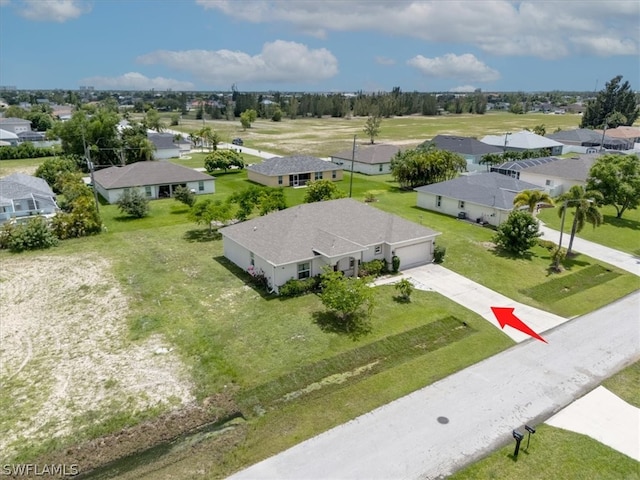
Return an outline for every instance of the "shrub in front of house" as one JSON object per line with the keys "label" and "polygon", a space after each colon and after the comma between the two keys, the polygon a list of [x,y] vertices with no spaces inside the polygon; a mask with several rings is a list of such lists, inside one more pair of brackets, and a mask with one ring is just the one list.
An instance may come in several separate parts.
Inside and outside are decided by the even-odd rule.
{"label": "shrub in front of house", "polygon": [[553,241],[537,238],[537,242],[540,247],[544,248],[550,252],[551,252],[557,248],[557,246]]}
{"label": "shrub in front of house", "polygon": [[34,217],[25,224],[16,225],[12,228],[4,229],[3,236],[7,234],[7,246],[10,251],[15,252],[21,252],[27,250],[46,249],[57,245],[58,239],[51,230],[46,220],[41,217]]}
{"label": "shrub in front of house", "polygon": [[384,273],[386,269],[384,261],[376,259],[371,261],[362,263],[359,268],[359,276],[364,277],[368,276],[373,277],[377,277]]}
{"label": "shrub in front of house", "polygon": [[304,279],[291,279],[284,283],[279,289],[279,295],[288,298],[299,296],[317,291],[319,287],[319,277],[312,277]]}
{"label": "shrub in front of house", "polygon": [[438,264],[443,263],[446,252],[446,247],[444,247],[440,245],[436,245],[434,248],[434,263]]}
{"label": "shrub in front of house", "polygon": [[400,263],[401,261],[399,257],[395,255],[392,258],[392,271],[394,274],[398,272],[400,267]]}

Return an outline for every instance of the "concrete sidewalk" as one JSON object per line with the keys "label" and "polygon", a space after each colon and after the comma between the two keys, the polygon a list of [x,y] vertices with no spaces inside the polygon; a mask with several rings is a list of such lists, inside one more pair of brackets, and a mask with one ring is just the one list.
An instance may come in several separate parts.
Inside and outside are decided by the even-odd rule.
{"label": "concrete sidewalk", "polygon": [[[507,307],[514,308],[514,314],[537,333],[541,333],[557,326],[567,321],[566,318],[517,302],[505,296],[441,266],[433,263],[415,268],[405,270],[402,275],[383,279],[373,283],[377,285],[395,283],[402,278],[408,278],[418,289],[435,291],[483,317],[497,328],[501,329],[490,307]],[[518,343],[531,338],[531,337],[506,325],[503,331],[512,339]]]}
{"label": "concrete sidewalk", "polygon": [[[576,236],[573,243],[572,250],[585,254],[596,259],[610,264],[619,268],[640,276],[640,258],[596,243],[585,240]],[[540,226],[540,230],[543,234],[542,238],[553,241],[557,244],[559,241],[560,232],[552,229],[548,227],[541,222]],[[563,236],[563,247],[567,247],[570,239],[570,235],[566,233]]]}
{"label": "concrete sidewalk", "polygon": [[604,379],[640,358],[640,322],[637,315],[628,314],[640,310],[640,291],[634,293],[599,310],[575,319],[551,331],[546,337],[548,344],[533,340],[524,342],[433,384],[308,440],[230,477],[234,479],[432,479],[444,477],[478,459],[499,447],[513,441],[510,433],[526,424],[535,426],[600,384]]}

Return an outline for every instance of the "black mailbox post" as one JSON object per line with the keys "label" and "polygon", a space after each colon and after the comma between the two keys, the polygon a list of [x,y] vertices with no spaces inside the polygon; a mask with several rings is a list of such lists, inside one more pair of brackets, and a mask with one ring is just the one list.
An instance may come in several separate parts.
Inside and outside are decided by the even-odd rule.
{"label": "black mailbox post", "polygon": [[514,458],[517,459],[519,452],[520,447],[520,443],[524,437],[524,435],[516,430],[513,430],[512,434],[515,440],[516,440],[516,444],[514,452]]}
{"label": "black mailbox post", "polygon": [[528,433],[528,438],[527,443],[526,450],[528,450],[531,436],[531,434],[535,434],[536,432],[535,428],[525,425],[525,429]]}

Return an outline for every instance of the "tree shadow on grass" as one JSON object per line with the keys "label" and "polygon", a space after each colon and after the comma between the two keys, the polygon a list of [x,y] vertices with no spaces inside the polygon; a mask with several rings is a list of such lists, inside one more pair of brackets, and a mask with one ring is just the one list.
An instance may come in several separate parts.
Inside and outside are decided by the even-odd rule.
{"label": "tree shadow on grass", "polygon": [[520,255],[505,249],[496,246],[487,250],[495,255],[495,256],[512,260],[526,260],[531,261],[537,256],[530,251],[527,251]]}
{"label": "tree shadow on grass", "polygon": [[393,299],[396,303],[403,304],[407,304],[411,303],[411,299],[401,295],[395,295],[394,297],[393,295]]}
{"label": "tree shadow on grass", "polygon": [[118,216],[113,218],[113,219],[118,222],[127,222],[134,221],[142,219],[141,218],[133,216],[125,215],[122,215]]}
{"label": "tree shadow on grass", "polygon": [[180,206],[172,207],[170,210],[170,214],[174,215],[179,214],[184,214],[189,212],[189,207],[185,205],[181,207]]}
{"label": "tree shadow on grass", "polygon": [[195,242],[200,243],[204,243],[221,240],[222,236],[219,232],[215,231],[211,231],[211,232],[207,229],[198,229],[194,230],[190,230],[185,233],[183,238],[187,241],[193,243]]}
{"label": "tree shadow on grass", "polygon": [[633,220],[622,218],[617,218],[616,216],[608,215],[603,215],[603,223],[614,227],[623,228],[634,230],[640,230],[640,222]]}
{"label": "tree shadow on grass", "polygon": [[312,315],[314,323],[325,333],[335,333],[341,335],[345,335],[355,341],[361,338],[371,332],[372,328],[371,324],[364,314],[359,314],[346,321],[339,318],[333,313],[329,311],[315,311]]}

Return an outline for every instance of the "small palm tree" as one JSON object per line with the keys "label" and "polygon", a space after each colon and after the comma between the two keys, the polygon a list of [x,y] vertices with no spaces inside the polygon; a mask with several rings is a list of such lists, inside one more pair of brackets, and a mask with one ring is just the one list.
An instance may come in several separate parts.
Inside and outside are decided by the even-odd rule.
{"label": "small palm tree", "polygon": [[514,207],[518,208],[527,206],[530,214],[534,215],[539,204],[554,205],[552,198],[546,192],[538,190],[525,190],[517,194],[513,201]]}
{"label": "small palm tree", "polygon": [[581,231],[587,222],[592,224],[594,228],[601,225],[603,221],[603,217],[597,206],[598,202],[602,201],[603,198],[601,192],[590,190],[586,190],[580,185],[574,185],[569,191],[559,197],[557,201],[562,202],[558,212],[560,217],[563,217],[566,209],[575,208],[573,221],[569,245],[567,249],[567,255],[571,254],[572,245],[574,240],[575,234]]}

